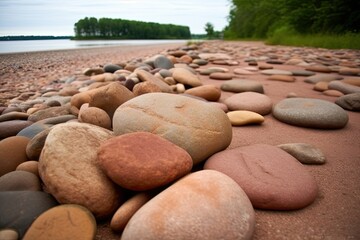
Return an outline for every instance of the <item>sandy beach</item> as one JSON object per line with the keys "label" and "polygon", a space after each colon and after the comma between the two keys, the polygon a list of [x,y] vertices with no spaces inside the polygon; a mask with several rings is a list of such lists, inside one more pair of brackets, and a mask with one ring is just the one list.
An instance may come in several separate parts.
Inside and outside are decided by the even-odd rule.
{"label": "sandy beach", "polygon": [[[305,165],[306,169],[314,176],[319,188],[319,193],[315,201],[310,205],[302,209],[293,211],[272,211],[255,209],[255,231],[252,239],[355,239],[360,239],[360,138],[360,112],[346,111],[349,117],[349,123],[343,128],[334,130],[307,128],[290,125],[279,121],[270,114],[266,115],[264,124],[232,127],[233,136],[229,149],[259,143],[268,144],[274,146],[287,143],[306,143],[314,145],[323,152],[326,157],[326,163],[322,165]],[[181,47],[177,44],[166,44],[162,45],[96,48],[90,49],[56,51],[0,55],[1,68],[0,73],[0,106],[7,106],[13,98],[18,97],[20,93],[33,92],[50,85],[55,86],[57,80],[74,76],[79,80],[88,79],[83,74],[83,70],[90,67],[102,66],[108,63],[119,63],[141,58],[145,59],[158,54],[166,54],[167,50]],[[291,47],[273,46],[267,46],[260,42],[224,42],[220,41],[204,43],[201,48],[209,52],[224,53],[232,56],[232,60],[237,61],[238,65],[222,65],[211,63],[207,64],[204,68],[217,66],[227,68],[231,74],[234,69],[249,66],[245,59],[254,56],[277,56],[280,60],[288,57],[289,52],[299,58],[304,58],[303,51],[319,56],[335,56],[334,50],[296,48],[295,54]],[[257,81],[263,85],[265,95],[271,98],[274,105],[287,97],[289,93],[294,93],[300,97],[321,99],[334,103],[338,97],[325,95],[321,92],[313,90],[314,85],[304,82],[305,76],[296,76],[295,82],[270,81],[266,75],[258,73],[251,75],[234,75],[233,79],[247,79]],[[104,240],[119,239],[120,235],[111,231],[109,226],[110,221],[99,221],[96,238]],[[197,75],[205,85],[214,85],[220,87],[224,81],[211,79],[207,75]],[[285,70],[304,70],[302,66],[279,64],[272,64],[274,69]],[[222,91],[219,103],[235,93]],[[360,57],[360,51],[344,50],[344,54]],[[348,59],[356,67],[360,66],[356,59]],[[339,75],[335,71],[331,75]]]}

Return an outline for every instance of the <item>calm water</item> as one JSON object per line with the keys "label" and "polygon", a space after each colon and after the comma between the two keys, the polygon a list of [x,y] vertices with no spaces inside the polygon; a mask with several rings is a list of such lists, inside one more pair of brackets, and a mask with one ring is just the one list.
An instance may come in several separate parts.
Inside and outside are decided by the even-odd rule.
{"label": "calm water", "polygon": [[186,43],[186,40],[91,40],[77,41],[66,39],[61,39],[59,40],[38,40],[16,41],[0,41],[0,53],[5,53],[28,52],[37,51],[58,50],[71,49],[90,48],[95,47],[118,46],[141,45],[159,44],[166,43]]}

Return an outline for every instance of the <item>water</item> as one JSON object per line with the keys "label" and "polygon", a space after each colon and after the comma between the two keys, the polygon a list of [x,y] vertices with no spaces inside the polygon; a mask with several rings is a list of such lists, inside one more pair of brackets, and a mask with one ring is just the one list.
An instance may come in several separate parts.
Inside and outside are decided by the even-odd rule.
{"label": "water", "polygon": [[0,41],[0,53],[11,53],[28,52],[39,51],[60,50],[71,49],[90,48],[97,47],[118,46],[141,45],[161,44],[166,43],[186,43],[186,40],[86,40],[78,41],[67,39],[60,39],[58,40],[38,40],[16,41]]}

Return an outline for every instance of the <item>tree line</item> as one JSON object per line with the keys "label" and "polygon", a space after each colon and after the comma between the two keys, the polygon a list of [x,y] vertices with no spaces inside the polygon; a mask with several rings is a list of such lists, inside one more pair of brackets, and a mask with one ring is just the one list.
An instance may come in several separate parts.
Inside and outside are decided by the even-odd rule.
{"label": "tree line", "polygon": [[360,33],[360,0],[250,0],[231,0],[232,4],[229,16],[229,24],[224,30],[225,38],[265,38],[277,31],[283,31],[304,34],[317,34],[321,33],[332,34]]}
{"label": "tree line", "polygon": [[120,19],[102,18],[98,19],[93,17],[85,17],[74,24],[75,39],[191,39],[190,27],[170,24],[164,24]]}

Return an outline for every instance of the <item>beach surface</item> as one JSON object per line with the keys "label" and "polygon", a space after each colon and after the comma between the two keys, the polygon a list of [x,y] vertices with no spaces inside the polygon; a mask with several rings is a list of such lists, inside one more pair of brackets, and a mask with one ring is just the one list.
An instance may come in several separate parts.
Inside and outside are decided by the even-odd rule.
{"label": "beach surface", "polygon": [[[277,120],[271,113],[264,116],[265,120],[261,125],[232,126],[233,136],[229,149],[255,144],[268,144],[274,146],[287,143],[305,143],[310,144],[321,150],[326,157],[326,163],[321,165],[304,165],[306,169],[315,179],[319,189],[318,195],[312,204],[302,209],[290,211],[276,211],[255,209],[255,231],[252,239],[360,239],[360,233],[360,119],[360,112],[346,111],[349,118],[347,125],[340,129],[322,129],[308,128],[290,125]],[[165,54],[169,50],[180,48],[178,44],[99,48],[0,55],[1,66],[0,79],[0,106],[12,105],[11,100],[26,92],[35,92],[49,85],[54,86],[64,78],[74,77],[78,80],[85,80],[89,77],[83,75],[83,70],[87,68],[102,66],[108,63],[117,63],[146,58],[159,54]],[[292,82],[276,81],[268,80],[268,76],[257,71],[251,75],[233,74],[234,69],[249,67],[249,63],[246,59],[252,58],[269,57],[263,59],[285,59],[283,64],[268,64],[279,70],[304,70],[305,66],[285,64],[286,59],[297,58],[304,60],[310,58],[325,62],[321,58],[336,58],[336,50],[285,47],[281,46],[267,46],[260,42],[234,42],[210,41],[201,44],[201,50],[206,52],[228,54],[237,64],[224,65],[212,62],[200,68],[219,67],[227,68],[232,75],[234,79],[246,79],[256,81],[264,86],[264,94],[270,98],[274,105],[286,98],[291,93],[299,97],[320,99],[334,103],[338,97],[326,95],[319,91],[314,90],[314,84],[304,82],[305,76],[296,76],[296,80]],[[119,239],[120,234],[115,233],[110,229],[109,220],[99,221],[96,238],[104,240]],[[344,54],[355,58],[346,59],[346,63],[356,67],[360,66],[358,59],[360,55],[359,51],[342,50]],[[204,85],[214,85],[220,87],[224,81],[211,79],[206,75],[198,75]],[[219,102],[223,102],[235,93],[222,91]],[[338,72],[331,72],[333,76],[338,76]]]}

